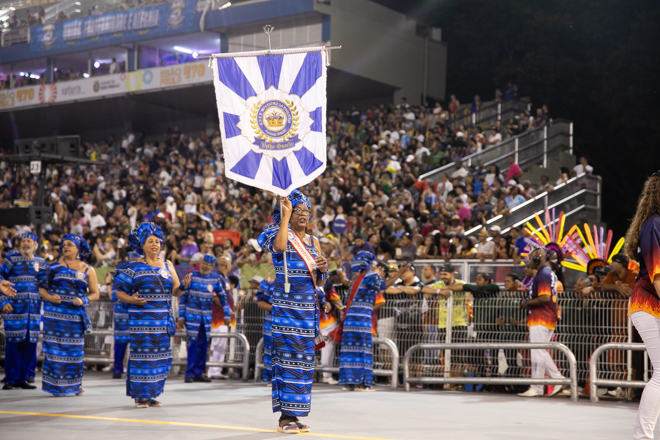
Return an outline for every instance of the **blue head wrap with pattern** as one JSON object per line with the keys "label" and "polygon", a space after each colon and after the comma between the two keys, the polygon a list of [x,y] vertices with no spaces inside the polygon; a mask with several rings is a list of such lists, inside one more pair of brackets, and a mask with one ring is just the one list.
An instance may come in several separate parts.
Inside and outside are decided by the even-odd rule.
{"label": "blue head wrap with pattern", "polygon": [[[311,210],[311,203],[310,199],[301,192],[296,189],[287,197],[291,202],[293,208],[300,204],[304,204],[307,208]],[[274,221],[275,224],[279,224],[281,220],[280,208],[279,203],[276,203],[273,213]]]}
{"label": "blue head wrap with pattern", "polygon": [[217,258],[214,256],[210,254],[205,254],[202,261],[212,265],[215,265],[217,261]]}
{"label": "blue head wrap with pattern", "polygon": [[83,261],[87,259],[91,254],[91,252],[88,244],[82,236],[71,234],[65,234],[61,239],[59,249],[61,254],[62,250],[63,244],[66,240],[73,242],[76,246],[78,250],[78,259]]}
{"label": "blue head wrap with pattern", "polygon": [[129,248],[140,255],[144,255],[143,246],[149,236],[155,236],[160,240],[161,246],[164,239],[164,235],[161,228],[156,224],[152,222],[144,222],[132,230],[129,236]]}
{"label": "blue head wrap with pattern", "polygon": [[21,240],[22,239],[27,238],[31,239],[36,242],[38,242],[38,238],[36,234],[29,232],[27,232],[20,235]]}
{"label": "blue head wrap with pattern", "polygon": [[365,251],[361,251],[352,259],[351,264],[351,270],[355,272],[363,272],[369,269],[374,261],[375,257],[371,252]]}

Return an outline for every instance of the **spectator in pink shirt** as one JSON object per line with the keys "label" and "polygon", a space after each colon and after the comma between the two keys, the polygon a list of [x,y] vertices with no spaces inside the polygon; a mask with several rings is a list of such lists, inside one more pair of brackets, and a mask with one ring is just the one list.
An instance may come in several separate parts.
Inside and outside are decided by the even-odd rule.
{"label": "spectator in pink shirt", "polygon": [[461,220],[460,224],[463,225],[465,219],[470,218],[472,214],[469,206],[459,197],[458,197],[453,200],[457,209],[456,213]]}
{"label": "spectator in pink shirt", "polygon": [[509,168],[507,173],[506,180],[507,182],[511,180],[520,178],[520,177],[523,173],[522,169],[519,166],[519,165],[514,162],[515,160],[514,156],[508,156],[507,160],[509,164]]}

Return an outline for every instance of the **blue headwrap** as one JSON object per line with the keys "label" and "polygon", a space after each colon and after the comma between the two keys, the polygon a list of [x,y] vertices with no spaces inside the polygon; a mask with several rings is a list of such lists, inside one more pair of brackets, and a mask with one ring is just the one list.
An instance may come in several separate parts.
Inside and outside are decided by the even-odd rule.
{"label": "blue headwrap", "polygon": [[214,256],[210,254],[205,254],[202,261],[212,265],[215,265],[217,261],[217,258]]}
{"label": "blue headwrap", "polygon": [[20,235],[21,240],[22,239],[27,238],[31,239],[36,242],[38,242],[38,238],[36,234],[29,232],[27,232]]}
{"label": "blue headwrap", "polygon": [[368,270],[371,266],[375,258],[371,252],[365,251],[361,251],[352,259],[351,264],[351,270],[355,272],[362,272]]}
{"label": "blue headwrap", "polygon": [[164,234],[159,226],[152,222],[144,222],[132,230],[129,236],[129,250],[136,252],[140,255],[144,255],[143,247],[148,237],[154,235],[160,240],[161,246],[164,239]]}
{"label": "blue headwrap", "polygon": [[[310,199],[301,192],[296,189],[287,197],[291,202],[293,208],[300,204],[304,204],[307,208],[311,210],[311,203]],[[279,203],[276,203],[273,213],[274,221],[275,224],[279,224],[281,220]]]}
{"label": "blue headwrap", "polygon": [[78,259],[84,261],[90,256],[91,252],[88,244],[82,236],[71,234],[66,234],[61,238],[59,249],[61,254],[64,241],[69,241],[73,242],[76,246],[78,250]]}
{"label": "blue headwrap", "polygon": [[137,252],[131,251],[127,253],[127,258],[131,260],[134,259],[138,259],[140,256]]}

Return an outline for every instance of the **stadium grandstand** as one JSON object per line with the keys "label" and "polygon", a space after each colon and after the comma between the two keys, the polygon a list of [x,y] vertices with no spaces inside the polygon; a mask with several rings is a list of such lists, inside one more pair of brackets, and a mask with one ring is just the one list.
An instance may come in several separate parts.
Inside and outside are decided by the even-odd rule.
{"label": "stadium grandstand", "polygon": [[[350,282],[360,275],[350,263],[365,250],[400,278],[381,293],[382,307],[373,314],[373,373],[377,399],[362,401],[389,408],[380,414],[367,411],[369,423],[346,430],[318,422],[328,438],[434,438],[441,428],[426,409],[412,435],[393,421],[398,415],[415,420],[414,408],[433,407],[435,397],[460,399],[461,412],[476,414],[480,401],[472,393],[487,393],[484,413],[497,414],[499,403],[529,417],[550,407],[568,421],[572,406],[601,422],[599,438],[620,438],[621,426],[612,422],[622,413],[632,425],[636,400],[652,372],[646,354],[601,346],[639,342],[627,314],[630,292],[623,286],[639,268],[620,253],[621,245],[602,219],[602,173],[575,151],[572,115],[559,114],[510,81],[486,95],[455,96],[447,87],[448,49],[440,30],[370,0],[1,0],[0,13],[0,258],[8,272],[26,234],[37,234],[37,256],[53,267],[66,260],[61,243],[73,234],[82,237],[91,250],[87,262],[98,278],[99,300],[85,306],[90,326],[84,337],[85,403],[66,402],[56,410],[0,391],[0,429],[31,439],[29,432],[63,438],[73,429],[92,434],[95,422],[108,431],[120,426],[130,435],[146,435],[142,428],[125,427],[125,419],[177,431],[171,436],[230,435],[237,429],[259,436],[272,431],[265,382],[271,353],[264,325],[270,330],[270,315],[262,307],[264,284],[274,282],[277,263],[259,235],[275,221],[276,195],[229,178],[227,143],[218,109],[212,55],[254,51],[343,46],[327,52],[326,170],[300,189],[312,202],[306,233],[317,238],[330,275],[321,292],[337,314],[352,301]],[[171,340],[172,364],[163,406],[180,407],[162,418],[144,421],[107,407],[122,406],[123,385],[109,380],[124,373],[124,355],[116,359],[118,323],[113,281],[133,249],[129,235],[145,221],[156,225],[164,232],[159,258],[170,261],[180,281],[209,260],[224,281],[231,318],[215,303],[205,381],[186,387],[191,345],[182,320],[186,308],[174,297],[169,308],[178,323]],[[530,300],[536,271],[531,254],[546,247],[553,281],[553,337],[540,344],[557,372],[536,374],[527,326],[531,315],[520,305]],[[343,348],[324,333],[327,346],[316,354],[315,396],[327,415],[337,406],[342,419],[359,418],[362,404],[338,393]],[[5,330],[0,329],[0,363],[9,371],[6,355],[11,346],[9,298],[0,294]],[[32,381],[42,382],[50,337],[40,332]],[[555,397],[544,406],[524,407],[520,397],[534,389]],[[73,420],[69,427],[41,419],[57,411],[63,417],[96,418],[97,422]],[[226,404],[231,418],[198,416],[194,405],[208,405],[220,414]],[[474,438],[488,438],[498,420],[486,415],[484,426],[474,427]],[[501,438],[517,438],[516,417],[506,415]],[[573,438],[577,423],[561,429],[563,438]],[[601,406],[586,406],[588,398],[605,400]],[[246,417],[262,405],[264,417]],[[556,422],[538,422],[550,433]],[[441,410],[451,412],[453,403],[445,401]],[[455,438],[469,438],[454,426]],[[585,409],[569,401],[583,398]],[[31,432],[32,419],[43,422]],[[198,390],[198,402],[186,392]],[[220,398],[203,388],[212,385]]]}

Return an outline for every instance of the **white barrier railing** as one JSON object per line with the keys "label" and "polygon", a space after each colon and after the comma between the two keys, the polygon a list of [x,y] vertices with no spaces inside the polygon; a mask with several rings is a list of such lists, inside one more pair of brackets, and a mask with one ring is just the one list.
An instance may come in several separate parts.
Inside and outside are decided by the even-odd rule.
{"label": "white barrier railing", "polygon": [[[646,346],[642,343],[608,343],[598,347],[593,353],[590,360],[590,401],[596,404],[599,400],[598,395],[598,386],[607,387],[643,388],[644,388],[648,382],[642,381],[627,380],[623,381],[619,380],[601,379],[597,378],[597,370],[598,360],[601,354],[608,350],[644,351],[646,351]],[[645,358],[645,369],[644,373],[646,378],[648,370],[647,364]]]}
{"label": "white barrier railing", "polygon": [[[555,343],[461,343],[445,344],[440,343],[436,344],[419,344],[412,347],[405,353],[403,363],[403,379],[406,391],[410,391],[410,383],[431,384],[493,384],[514,385],[518,384],[537,385],[569,385],[571,390],[571,400],[576,402],[578,398],[577,383],[577,361],[572,351],[565,344]],[[570,377],[562,379],[540,378],[542,379],[525,378],[495,377],[410,377],[410,359],[415,351],[440,349],[475,349],[552,349],[562,351],[565,355],[569,363]]]}

